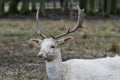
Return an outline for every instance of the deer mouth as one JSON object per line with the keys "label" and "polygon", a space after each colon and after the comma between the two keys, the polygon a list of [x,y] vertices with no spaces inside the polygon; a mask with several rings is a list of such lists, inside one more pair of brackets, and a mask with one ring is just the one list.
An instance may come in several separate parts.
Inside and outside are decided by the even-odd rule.
{"label": "deer mouth", "polygon": [[42,60],[45,60],[49,62],[53,60],[54,60],[54,55],[48,55]]}

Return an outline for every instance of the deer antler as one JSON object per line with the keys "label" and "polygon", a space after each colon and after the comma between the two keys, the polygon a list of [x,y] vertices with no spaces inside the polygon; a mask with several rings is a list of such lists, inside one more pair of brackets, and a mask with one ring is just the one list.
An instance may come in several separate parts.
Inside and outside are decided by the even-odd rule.
{"label": "deer antler", "polygon": [[70,26],[67,31],[68,32],[55,36],[51,36],[55,39],[57,39],[70,33],[72,33],[79,29],[80,28],[82,28],[82,24],[85,16],[84,9],[80,9],[79,5],[77,5],[78,9],[78,19],[76,25],[73,27],[76,27],[72,30],[70,30]]}
{"label": "deer antler", "polygon": [[36,27],[34,31],[33,29],[34,32],[43,38],[45,38],[47,37],[43,34],[41,34],[39,24],[39,8],[37,9],[36,18]]}

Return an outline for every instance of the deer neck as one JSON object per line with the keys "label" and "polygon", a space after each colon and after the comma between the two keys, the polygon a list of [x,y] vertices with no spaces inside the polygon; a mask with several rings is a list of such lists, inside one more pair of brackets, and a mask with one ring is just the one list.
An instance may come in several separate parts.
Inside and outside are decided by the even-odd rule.
{"label": "deer neck", "polygon": [[59,49],[55,51],[56,57],[53,61],[48,62],[47,60],[46,63],[46,68],[48,77],[52,80],[62,80],[62,72],[61,74],[62,69],[61,66],[62,68],[61,62],[62,62],[60,49]]}

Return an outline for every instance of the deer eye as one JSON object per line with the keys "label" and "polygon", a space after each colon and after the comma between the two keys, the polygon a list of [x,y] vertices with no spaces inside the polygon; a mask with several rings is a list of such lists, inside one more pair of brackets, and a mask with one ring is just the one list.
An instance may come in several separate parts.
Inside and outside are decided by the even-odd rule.
{"label": "deer eye", "polygon": [[55,48],[56,47],[52,45],[51,48]]}

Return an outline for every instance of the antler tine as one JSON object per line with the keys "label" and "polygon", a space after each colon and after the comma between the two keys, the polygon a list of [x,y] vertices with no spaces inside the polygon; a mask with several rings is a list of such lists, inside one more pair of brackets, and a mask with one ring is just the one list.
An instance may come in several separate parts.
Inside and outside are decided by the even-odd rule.
{"label": "antler tine", "polygon": [[78,19],[76,25],[75,25],[73,30],[70,30],[70,26],[67,31],[67,32],[57,36],[56,36],[52,38],[57,39],[68,34],[76,31],[77,30],[79,29],[77,28],[82,28],[82,24],[85,16],[84,9],[80,9],[79,5],[77,5],[78,9]]}
{"label": "antler tine", "polygon": [[37,9],[36,18],[36,27],[34,31],[34,32],[43,38],[47,38],[46,37],[43,33],[42,35],[40,31],[39,20],[39,8]]}

